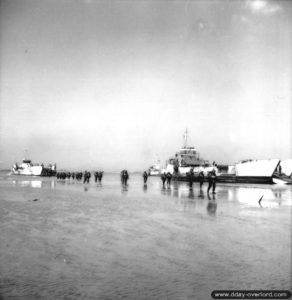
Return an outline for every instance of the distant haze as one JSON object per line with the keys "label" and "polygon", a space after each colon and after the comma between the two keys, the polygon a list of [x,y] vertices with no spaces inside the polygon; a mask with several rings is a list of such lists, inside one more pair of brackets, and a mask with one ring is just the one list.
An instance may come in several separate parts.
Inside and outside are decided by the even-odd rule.
{"label": "distant haze", "polygon": [[146,169],[159,158],[163,162],[177,151],[183,144],[183,133],[187,127],[189,134],[189,145],[195,146],[203,158],[220,163],[233,163],[244,158],[292,158],[291,140],[292,20],[292,1],[133,1],[1,0],[0,12],[0,168],[7,168],[24,157],[26,148],[29,156],[36,163],[57,163],[58,167],[67,169],[100,168],[113,171],[127,168],[134,171]]}

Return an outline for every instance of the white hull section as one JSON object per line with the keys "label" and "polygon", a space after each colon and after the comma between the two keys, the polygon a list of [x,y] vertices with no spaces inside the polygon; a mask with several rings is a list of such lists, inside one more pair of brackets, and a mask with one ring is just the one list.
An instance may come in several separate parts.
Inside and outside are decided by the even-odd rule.
{"label": "white hull section", "polygon": [[273,177],[272,179],[274,184],[283,185],[289,184],[287,183],[289,182],[276,178]]}
{"label": "white hull section", "polygon": [[[206,167],[198,166],[200,167],[179,167],[178,170],[180,175],[184,176],[191,171],[192,168],[193,170],[193,172],[199,174],[202,170],[205,176],[207,176],[210,171],[214,170],[214,166]],[[174,173],[174,167],[172,164],[168,164],[166,168],[162,170],[162,173],[168,173],[168,172],[172,174]]]}
{"label": "white hull section", "polygon": [[160,175],[160,171],[150,171],[149,174],[151,176],[156,176]]}
{"label": "white hull section", "polygon": [[42,172],[43,167],[41,166],[27,166],[29,167],[14,169],[16,168],[12,168],[12,172],[10,172],[14,175],[23,175],[36,176],[40,176]]}
{"label": "white hull section", "polygon": [[240,176],[265,177],[271,177],[273,174],[280,161],[279,159],[272,159],[268,160],[253,160],[239,163],[235,165],[235,174],[236,176]]}
{"label": "white hull section", "polygon": [[148,174],[151,176],[157,176],[161,174],[161,167],[159,163],[158,164],[151,166],[148,170]]}

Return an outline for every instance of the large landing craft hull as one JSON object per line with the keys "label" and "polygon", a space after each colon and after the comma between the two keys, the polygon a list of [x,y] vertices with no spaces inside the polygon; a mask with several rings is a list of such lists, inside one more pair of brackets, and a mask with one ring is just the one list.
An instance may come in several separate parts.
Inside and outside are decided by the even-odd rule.
{"label": "large landing craft hull", "polygon": [[[272,159],[268,160],[252,160],[244,162],[241,162],[235,165],[235,174],[221,173],[217,175],[217,182],[224,183],[237,183],[260,184],[271,184],[275,183],[273,180],[273,175],[276,169],[280,162],[280,159]],[[184,174],[185,175],[179,174],[173,174],[173,179],[180,181],[189,181],[188,177]],[[198,182],[199,178],[197,174],[195,174],[193,181]],[[205,182],[207,179],[205,176]]]}

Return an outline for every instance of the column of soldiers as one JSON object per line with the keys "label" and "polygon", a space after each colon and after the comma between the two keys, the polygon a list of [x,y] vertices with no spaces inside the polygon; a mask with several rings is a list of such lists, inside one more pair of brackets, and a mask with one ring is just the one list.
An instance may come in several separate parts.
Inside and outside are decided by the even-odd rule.
{"label": "column of soldiers", "polygon": [[[72,178],[73,180],[75,179],[79,181],[83,179],[83,183],[89,183],[91,176],[91,172],[88,172],[87,170],[83,172],[57,172],[56,176],[58,180],[59,179],[63,179],[63,180]],[[103,175],[103,171],[96,171],[95,173],[94,171],[95,181],[96,183],[98,179],[99,182],[101,182]]]}
{"label": "column of soldiers", "polygon": [[[83,183],[89,183],[91,177],[91,173],[87,171],[83,172],[85,173],[79,172],[56,172],[57,179],[68,179],[73,178],[71,179],[82,180],[83,177]],[[215,194],[217,176],[216,175],[216,170],[215,168],[207,174],[207,178],[208,184],[207,193],[209,193],[212,188],[212,193]],[[172,174],[169,172],[165,173],[162,173],[161,176],[163,186],[164,188],[166,183],[168,188],[170,187],[172,178]],[[193,183],[197,177],[196,177],[192,168],[187,174],[187,178],[189,183],[190,190],[193,186]],[[129,178],[129,174],[127,170],[122,170],[120,174],[121,178],[122,185],[126,185]],[[201,189],[202,189],[205,179],[204,171],[200,171],[198,177],[199,184]],[[95,182],[99,181],[101,183],[103,175],[103,171],[95,171],[94,174]],[[148,174],[145,170],[142,176],[143,176],[144,184],[147,184]]]}
{"label": "column of soldiers", "polygon": [[[217,177],[216,173],[216,169],[215,168],[209,172],[208,173],[207,177],[208,183],[207,193],[209,194],[209,193],[212,188],[212,193],[215,194],[216,185]],[[172,178],[172,174],[169,172],[165,173],[162,173],[161,176],[163,187],[165,187],[165,183],[166,183],[169,188],[171,183]],[[197,177],[196,177],[192,168],[187,174],[187,178],[189,185],[190,189],[194,188],[193,187],[193,183]],[[198,179],[200,187],[201,191],[205,180],[205,176],[203,171],[200,171],[198,175]]]}
{"label": "column of soldiers", "polygon": [[101,182],[103,175],[103,171],[96,171],[97,172],[94,172],[95,181],[96,183],[98,179],[99,182]]}
{"label": "column of soldiers", "polygon": [[71,179],[81,180],[83,176],[83,173],[81,172],[57,172],[56,176],[58,180],[59,179],[69,179],[73,178]]}
{"label": "column of soldiers", "polygon": [[165,173],[163,173],[161,174],[161,178],[163,185],[163,187],[165,187],[165,183],[167,183],[167,187],[170,187],[172,178],[172,174],[169,172]]}

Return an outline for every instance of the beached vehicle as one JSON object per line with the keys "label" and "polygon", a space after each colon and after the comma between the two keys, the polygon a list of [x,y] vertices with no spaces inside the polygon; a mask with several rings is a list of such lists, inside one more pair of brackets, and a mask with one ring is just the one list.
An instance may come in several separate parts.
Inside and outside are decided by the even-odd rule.
{"label": "beached vehicle", "polygon": [[187,175],[192,168],[194,172],[194,181],[198,181],[198,175],[200,171],[203,171],[206,179],[209,172],[214,169],[216,170],[217,178],[217,182],[228,183],[241,183],[264,184],[271,184],[275,183],[288,184],[292,182],[291,178],[285,175],[277,176],[276,169],[280,162],[280,159],[271,159],[267,160],[249,160],[241,161],[233,166],[227,166],[227,168],[224,168],[218,165],[213,165],[211,166],[206,163],[201,162],[201,166],[199,161],[195,164],[187,166],[172,164],[168,164],[164,172],[170,172],[173,176],[173,180],[180,180],[185,181],[189,179]]}
{"label": "beached vehicle", "polygon": [[195,180],[197,179],[201,170],[206,177],[209,172],[215,168],[218,173],[217,167],[214,162],[212,165],[208,161],[201,158],[199,152],[192,146],[187,145],[188,134],[187,129],[184,134],[184,145],[179,151],[175,153],[175,156],[167,160],[165,168],[160,173],[168,173],[172,174],[174,179],[181,180],[187,180],[187,175],[192,169],[194,173]]}
{"label": "beached vehicle", "polygon": [[[166,166],[162,171],[162,173],[171,173],[174,180],[187,181],[189,172],[193,169],[193,181],[199,181],[199,172],[203,172],[206,180],[209,172],[215,169],[217,176],[217,181],[227,183],[245,183],[266,184],[281,183],[286,184],[291,182],[292,160],[282,161],[281,163],[279,159],[267,159],[257,160],[249,159],[240,161],[234,165],[224,165],[210,164],[209,161],[201,158],[198,151],[193,147],[187,146],[187,130],[184,135],[185,140],[185,144],[175,155],[166,162]],[[282,174],[278,174],[277,170],[282,163]]]}
{"label": "beached vehicle", "polygon": [[148,175],[151,176],[159,176],[161,173],[161,167],[159,159],[156,164],[149,167],[148,171]]}
{"label": "beached vehicle", "polygon": [[197,150],[193,147],[183,146],[175,155],[175,157],[170,158],[167,162],[165,168],[161,171],[164,173],[170,173],[174,175],[186,176],[192,169],[195,174],[199,174],[199,172],[203,171],[205,175],[216,167],[210,165],[209,161],[200,158]]}
{"label": "beached vehicle", "polygon": [[11,170],[11,174],[14,175],[20,175],[39,176],[52,176],[56,175],[56,164],[47,166],[49,167],[44,167],[44,165],[34,164],[31,163],[33,162],[29,159],[23,159],[21,164],[19,164],[15,163],[12,168]]}

